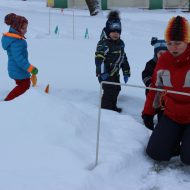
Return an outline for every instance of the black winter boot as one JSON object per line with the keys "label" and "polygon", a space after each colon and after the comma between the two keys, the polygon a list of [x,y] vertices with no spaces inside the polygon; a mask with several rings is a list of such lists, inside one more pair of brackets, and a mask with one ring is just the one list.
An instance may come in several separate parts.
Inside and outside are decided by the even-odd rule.
{"label": "black winter boot", "polygon": [[113,108],[113,111],[115,111],[119,113],[123,112],[122,111],[122,108],[120,108],[116,106],[116,107]]}
{"label": "black winter boot", "polygon": [[122,108],[115,107],[113,108],[101,106],[102,109],[105,109],[115,111],[119,113],[123,112],[122,111]]}

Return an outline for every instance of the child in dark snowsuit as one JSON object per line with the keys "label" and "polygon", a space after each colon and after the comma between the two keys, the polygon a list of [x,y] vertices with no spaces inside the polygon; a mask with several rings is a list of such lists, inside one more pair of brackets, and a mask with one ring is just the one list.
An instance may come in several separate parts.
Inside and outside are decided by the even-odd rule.
{"label": "child in dark snowsuit", "polygon": [[3,48],[3,49],[7,51],[8,59],[8,71],[10,78],[14,79],[17,85],[7,96],[4,101],[8,101],[13,99],[24,93],[25,91],[29,89],[30,85],[30,73],[34,74],[38,74],[38,69],[31,65],[28,60],[27,44],[25,39],[26,39],[24,35],[25,35],[27,31],[28,21],[25,17],[14,14],[15,13],[11,13],[7,15],[6,14],[4,21],[7,25],[11,25],[10,26],[9,32],[3,34],[2,40],[1,40]]}
{"label": "child in dark snowsuit", "polygon": [[[157,61],[161,55],[167,51],[167,48],[165,40],[159,40],[155,37],[154,36],[151,40],[151,45],[154,46],[154,57],[146,63],[145,69],[142,72],[142,79],[146,87],[149,87],[151,84],[152,76],[157,63]],[[163,106],[164,104],[161,99],[160,102],[161,103],[162,101],[162,103],[158,109],[155,111],[157,112],[157,116],[158,120],[161,118],[163,111],[164,107]],[[149,91],[150,90],[146,89],[146,97],[147,95]],[[153,129],[152,127],[151,130]]]}
{"label": "child in dark snowsuit", "polygon": [[[117,11],[111,11],[108,16],[108,20],[107,20],[105,29],[104,30],[106,34],[107,38],[103,38],[98,42],[96,51],[95,53],[96,75],[98,78],[99,82],[104,81],[106,81],[120,83],[120,77],[119,72],[122,67],[122,69],[125,83],[127,83],[128,79],[130,76],[130,67],[126,56],[125,49],[124,51],[125,46],[124,42],[120,39],[121,29],[121,24],[119,14]],[[117,107],[117,98],[121,89],[121,87],[117,85],[115,85],[103,84],[103,90],[104,90],[102,99],[101,108],[116,111],[121,113],[122,109]]]}
{"label": "child in dark snowsuit", "polygon": [[[156,66],[157,61],[160,56],[165,52],[167,51],[167,48],[165,40],[159,40],[155,37],[152,37],[151,41],[151,45],[154,46],[154,57],[146,63],[145,69],[142,72],[142,79],[146,87],[149,87],[150,86],[153,73]],[[148,94],[149,90],[146,90],[146,95]]]}

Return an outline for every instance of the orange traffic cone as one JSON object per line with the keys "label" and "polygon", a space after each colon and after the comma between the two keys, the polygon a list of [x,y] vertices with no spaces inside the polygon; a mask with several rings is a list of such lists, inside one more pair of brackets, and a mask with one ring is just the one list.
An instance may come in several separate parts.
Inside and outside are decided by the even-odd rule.
{"label": "orange traffic cone", "polygon": [[32,85],[33,87],[36,86],[37,82],[37,76],[34,74],[32,74],[31,79]]}
{"label": "orange traffic cone", "polygon": [[44,89],[45,93],[47,93],[48,95],[49,91],[49,84],[48,84],[45,89],[45,91]]}

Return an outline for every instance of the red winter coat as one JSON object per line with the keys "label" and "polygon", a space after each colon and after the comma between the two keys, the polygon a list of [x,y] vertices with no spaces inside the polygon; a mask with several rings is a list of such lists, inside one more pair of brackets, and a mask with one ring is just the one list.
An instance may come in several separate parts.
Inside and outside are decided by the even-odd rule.
{"label": "red winter coat", "polygon": [[[174,57],[168,52],[164,53],[159,59],[153,75],[152,82],[152,87],[156,87],[161,88],[168,90],[178,91],[183,92],[190,93],[190,46],[188,46],[184,53],[179,56]],[[190,96],[180,95],[167,93],[164,97],[165,109],[164,114],[174,121],[180,124],[185,124],[190,123]],[[151,90],[147,97],[144,108],[143,113],[144,114],[154,115],[155,109],[159,103],[158,92]]]}

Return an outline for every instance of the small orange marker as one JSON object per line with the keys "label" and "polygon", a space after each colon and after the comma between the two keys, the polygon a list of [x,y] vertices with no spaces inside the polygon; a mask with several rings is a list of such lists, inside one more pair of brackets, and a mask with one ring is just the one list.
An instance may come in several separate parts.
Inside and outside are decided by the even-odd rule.
{"label": "small orange marker", "polygon": [[48,84],[45,89],[45,91],[44,89],[45,93],[47,93],[48,95],[49,91],[49,84]]}

